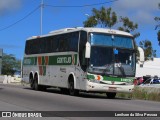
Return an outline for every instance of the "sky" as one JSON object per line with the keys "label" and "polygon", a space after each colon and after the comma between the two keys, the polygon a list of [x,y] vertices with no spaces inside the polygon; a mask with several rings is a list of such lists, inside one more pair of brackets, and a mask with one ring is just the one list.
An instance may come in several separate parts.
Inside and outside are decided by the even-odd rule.
{"label": "sky", "polygon": [[[154,21],[154,17],[159,16],[160,18],[160,10],[158,7],[159,0],[102,0],[43,0],[45,5],[49,5],[43,7],[43,17],[42,34],[47,34],[51,31],[64,28],[79,27],[83,27],[83,21],[87,20],[87,16],[84,14],[92,15],[91,10],[94,8],[99,9],[103,6],[107,8],[111,7],[117,14],[118,16],[129,17],[133,22],[138,24],[139,26],[136,31],[141,33],[140,38],[139,36],[136,40],[137,45],[141,40],[151,40],[154,50],[157,50],[157,57],[160,57],[160,47],[157,40],[157,30],[155,30],[156,22]],[[2,48],[4,53],[11,54],[15,55],[16,58],[21,59],[23,58],[25,43],[26,39],[32,36],[38,36],[41,34],[40,29],[40,8],[37,7],[41,4],[41,0],[0,0],[0,48]],[[103,4],[91,6],[85,6],[88,5],[102,3],[106,3],[107,4]],[[82,6],[80,7],[73,7],[74,6]],[[71,5],[72,7],[66,7]]]}

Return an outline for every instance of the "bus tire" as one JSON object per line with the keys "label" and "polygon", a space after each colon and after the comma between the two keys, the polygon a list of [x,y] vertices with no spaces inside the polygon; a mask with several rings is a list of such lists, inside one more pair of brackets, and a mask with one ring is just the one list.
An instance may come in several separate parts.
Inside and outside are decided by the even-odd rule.
{"label": "bus tire", "polygon": [[30,83],[30,86],[33,91],[35,88],[33,76],[30,76],[30,81],[29,79]]}
{"label": "bus tire", "polygon": [[42,91],[46,91],[47,89],[47,87],[43,85],[38,85],[38,90]]}
{"label": "bus tire", "polygon": [[69,94],[72,96],[78,96],[79,95],[79,91],[74,88],[74,81],[72,77],[69,81]]}
{"label": "bus tire", "polygon": [[37,74],[34,78],[34,82],[35,90],[38,91],[39,90],[38,79]]}
{"label": "bus tire", "polygon": [[69,94],[69,90],[66,88],[60,88],[61,93],[64,94],[68,95]]}
{"label": "bus tire", "polygon": [[107,98],[112,99],[114,99],[116,95],[116,93],[114,92],[108,92],[106,93],[107,97]]}
{"label": "bus tire", "polygon": [[34,80],[34,89],[37,91],[46,91],[47,87],[42,85],[39,85],[38,82],[38,77],[39,76],[35,75]]}

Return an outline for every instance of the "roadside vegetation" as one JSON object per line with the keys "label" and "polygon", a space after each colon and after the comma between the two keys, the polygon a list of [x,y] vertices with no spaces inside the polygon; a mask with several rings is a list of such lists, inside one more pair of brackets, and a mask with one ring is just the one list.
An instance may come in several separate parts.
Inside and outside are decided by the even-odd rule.
{"label": "roadside vegetation", "polygon": [[121,98],[132,99],[147,100],[156,101],[160,101],[160,88],[148,87],[137,87],[139,86],[135,87],[134,92],[131,94],[119,93],[118,92],[117,97]]}
{"label": "roadside vegetation", "polygon": [[9,75],[13,76],[16,72],[21,70],[21,60],[17,59],[13,54],[8,54],[4,53],[2,59],[2,75]]}

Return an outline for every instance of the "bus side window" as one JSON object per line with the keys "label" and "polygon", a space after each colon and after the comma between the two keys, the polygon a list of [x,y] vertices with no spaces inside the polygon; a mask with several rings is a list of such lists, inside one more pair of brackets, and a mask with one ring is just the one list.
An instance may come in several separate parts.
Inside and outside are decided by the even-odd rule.
{"label": "bus side window", "polygon": [[52,36],[52,52],[59,52],[59,42],[60,36],[58,35],[54,35],[56,36]]}
{"label": "bus side window", "polygon": [[64,51],[64,45],[65,47],[64,43],[64,39],[61,39],[59,45],[59,51],[62,52]]}
{"label": "bus side window", "polygon": [[74,32],[73,34],[72,32],[70,38],[69,51],[73,51],[77,52],[78,50],[78,42],[79,36],[79,32]]}

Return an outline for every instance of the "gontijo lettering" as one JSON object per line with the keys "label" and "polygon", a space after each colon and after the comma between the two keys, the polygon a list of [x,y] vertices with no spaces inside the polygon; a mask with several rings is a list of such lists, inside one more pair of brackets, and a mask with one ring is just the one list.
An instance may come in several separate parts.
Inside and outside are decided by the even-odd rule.
{"label": "gontijo lettering", "polygon": [[57,63],[71,63],[71,57],[58,57],[57,59]]}

